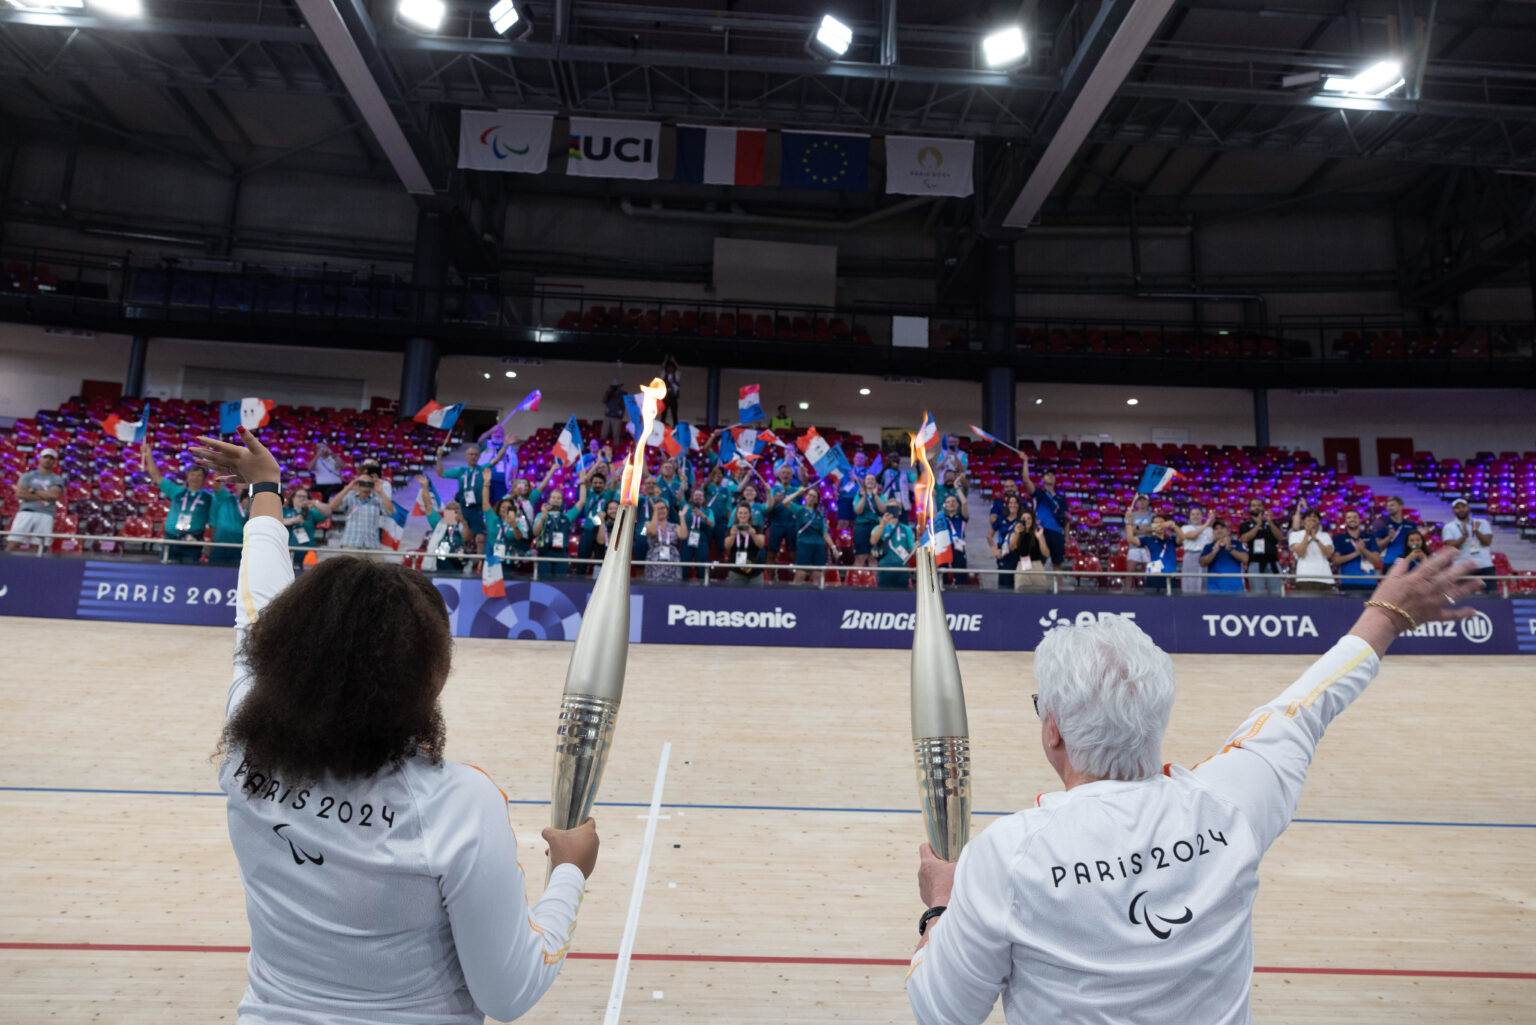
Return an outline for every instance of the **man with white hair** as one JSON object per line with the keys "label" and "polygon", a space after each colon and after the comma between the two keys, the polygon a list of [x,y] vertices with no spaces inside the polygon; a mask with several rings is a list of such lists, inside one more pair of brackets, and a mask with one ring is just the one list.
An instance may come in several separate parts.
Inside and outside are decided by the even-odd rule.
{"label": "man with white hair", "polygon": [[1255,711],[1216,754],[1188,770],[1158,763],[1175,691],[1173,662],[1129,619],[1114,616],[1091,626],[1054,628],[1038,645],[1033,663],[1042,747],[1066,790],[1037,797],[1032,807],[995,823],[968,844],[955,864],[939,860],[926,844],[920,850],[919,890],[925,906],[906,990],[919,1023],[982,1023],[1001,993],[1007,1021],[1190,1023],[1237,1025],[1250,1022],[1249,996],[1253,966],[1252,912],[1260,859],[1291,820],[1314,750],[1328,724],[1366,688],[1395,636],[1425,622],[1466,618],[1475,612],[1459,600],[1477,591],[1480,581],[1465,579],[1470,566],[1447,550],[1409,572],[1401,565],[1383,579],[1351,631],[1273,701]]}
{"label": "man with white hair", "polygon": [[9,528],[14,532],[7,538],[6,551],[12,551],[34,542],[46,548],[52,541],[34,535],[53,533],[56,504],[65,493],[66,479],[58,473],[58,454],[54,448],[44,448],[37,455],[37,469],[20,474],[15,485],[15,494],[18,500],[18,510]]}

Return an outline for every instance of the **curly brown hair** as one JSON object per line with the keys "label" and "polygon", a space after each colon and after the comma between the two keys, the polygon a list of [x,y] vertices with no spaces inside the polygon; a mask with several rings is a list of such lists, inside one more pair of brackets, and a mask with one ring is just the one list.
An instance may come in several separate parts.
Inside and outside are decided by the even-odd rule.
{"label": "curly brown hair", "polygon": [[399,766],[408,757],[423,755],[439,763],[445,742],[445,726],[437,697],[452,665],[452,637],[444,597],[425,576],[406,567],[353,557],[338,557],[321,562],[269,603],[247,632],[241,650],[254,682],[242,705],[226,725],[219,750],[235,750],[250,763],[281,777],[316,782],[328,774],[337,778],[368,777],[387,765]]}

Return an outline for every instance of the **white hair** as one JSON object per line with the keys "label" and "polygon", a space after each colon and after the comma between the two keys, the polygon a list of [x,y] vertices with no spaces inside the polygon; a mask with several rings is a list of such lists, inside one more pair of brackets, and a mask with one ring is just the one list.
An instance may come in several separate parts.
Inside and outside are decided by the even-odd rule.
{"label": "white hair", "polygon": [[1175,683],[1172,661],[1131,619],[1116,615],[1085,626],[1059,626],[1048,631],[1036,649],[1033,662],[1040,716],[1052,715],[1063,738],[1068,759],[1077,771],[1096,778],[1130,780],[1154,776],[1160,769],[1161,744],[1173,704]]}

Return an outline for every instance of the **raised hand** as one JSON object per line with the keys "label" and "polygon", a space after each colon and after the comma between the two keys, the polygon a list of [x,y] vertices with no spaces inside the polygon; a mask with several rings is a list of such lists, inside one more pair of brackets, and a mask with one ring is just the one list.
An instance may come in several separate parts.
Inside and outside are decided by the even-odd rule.
{"label": "raised hand", "polygon": [[209,471],[219,483],[251,483],[264,482],[281,483],[280,466],[267,448],[247,429],[241,426],[236,434],[242,444],[233,444],[205,436],[196,436],[201,445],[190,450],[195,463]]}

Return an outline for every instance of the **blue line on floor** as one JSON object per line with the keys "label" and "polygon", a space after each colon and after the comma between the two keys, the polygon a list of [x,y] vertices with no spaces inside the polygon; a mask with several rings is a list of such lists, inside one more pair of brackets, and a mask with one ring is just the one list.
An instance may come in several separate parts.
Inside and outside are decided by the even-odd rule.
{"label": "blue line on floor", "polygon": [[[664,808],[714,810],[824,812],[878,814],[918,814],[917,808],[881,808],[774,805],[686,803],[665,802]],[[1455,828],[1516,828],[1536,829],[1536,823],[1350,819],[1294,818],[1292,823],[1311,824],[1409,826]],[[61,787],[15,786],[0,786],[0,792],[25,792],[160,796],[224,797],[221,791],[157,790]],[[597,807],[632,808],[649,808],[647,802],[595,802]],[[548,804],[547,800],[513,799],[508,804],[533,806]],[[1011,811],[977,811],[972,814],[987,817],[998,817],[1015,814]]]}

